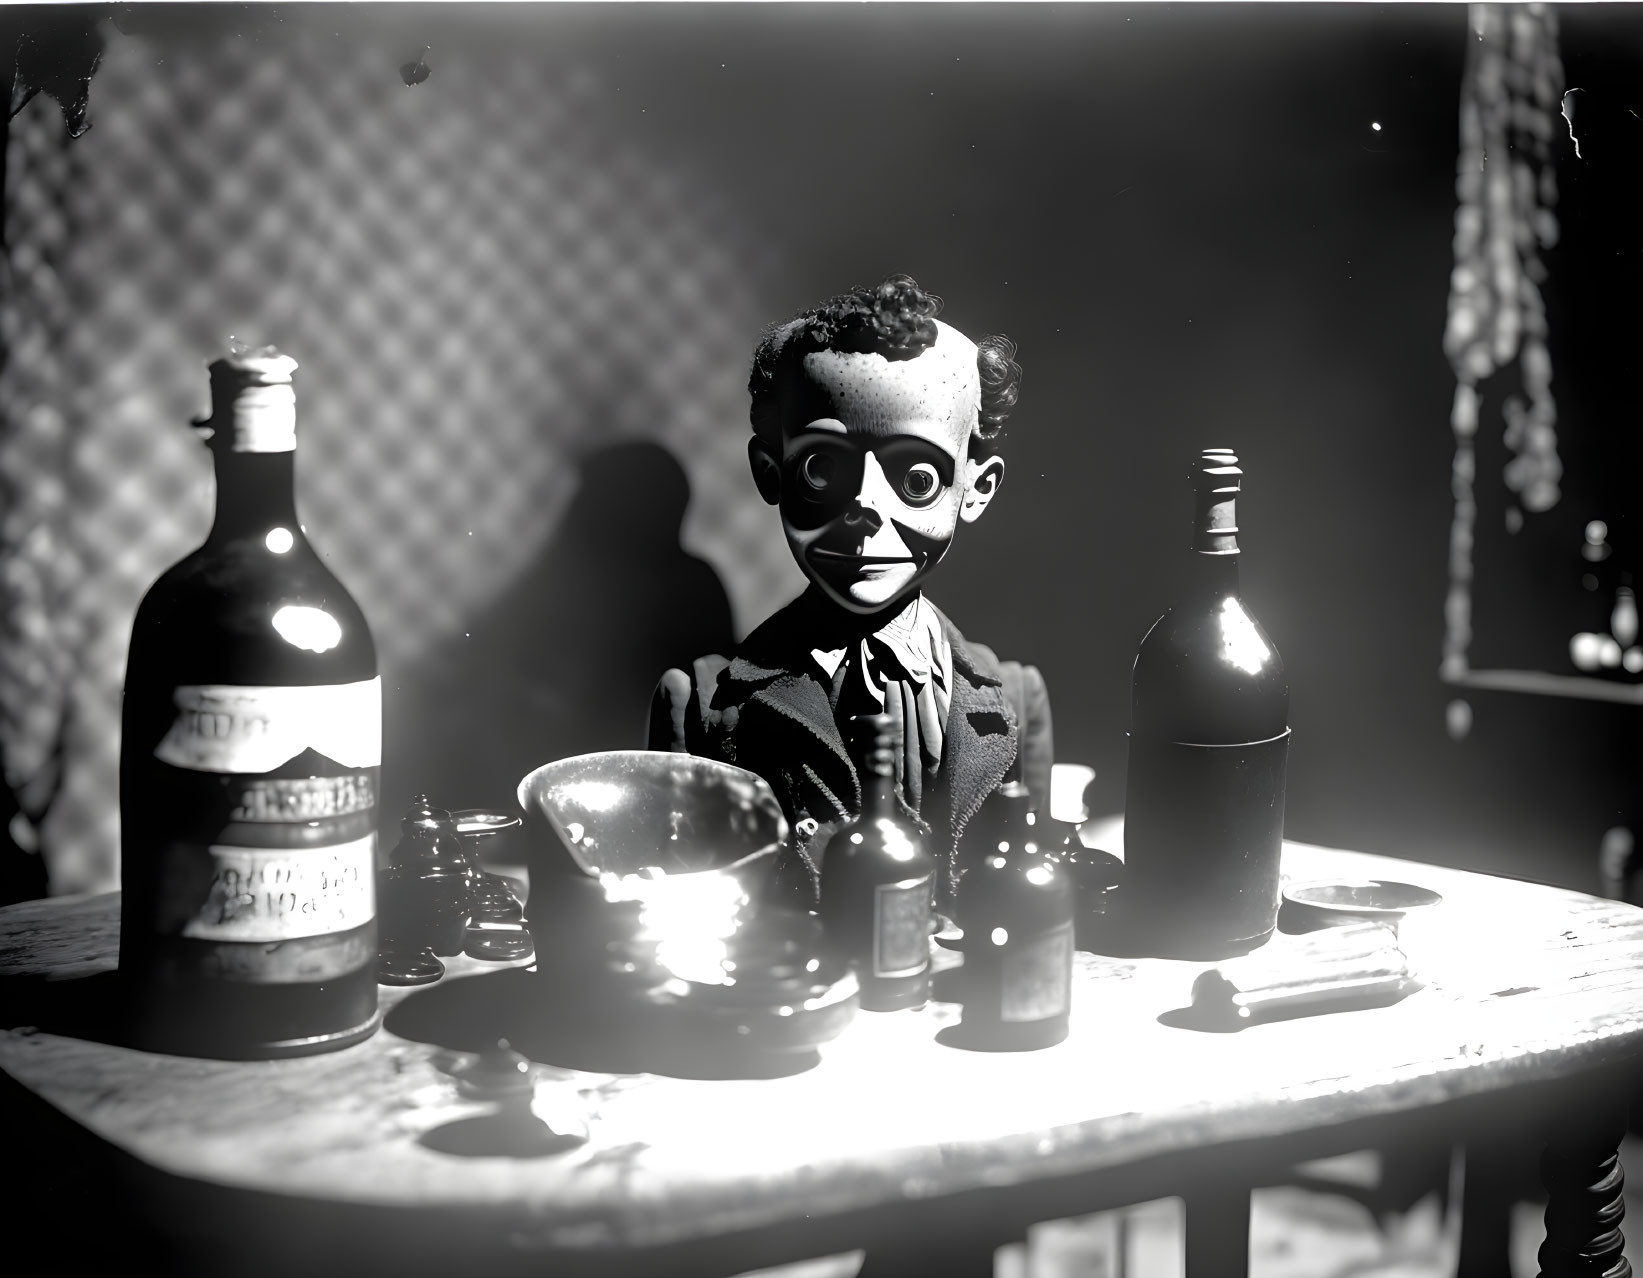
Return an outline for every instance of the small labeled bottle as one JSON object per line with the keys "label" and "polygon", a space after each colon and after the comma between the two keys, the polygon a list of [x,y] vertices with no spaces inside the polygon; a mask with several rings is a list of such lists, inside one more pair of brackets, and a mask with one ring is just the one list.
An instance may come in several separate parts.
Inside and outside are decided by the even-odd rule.
{"label": "small labeled bottle", "polygon": [[1278,650],[1240,597],[1236,506],[1243,472],[1229,450],[1213,449],[1203,451],[1192,469],[1195,509],[1187,580],[1174,605],[1147,631],[1134,662],[1125,819],[1125,887],[1138,940],[1150,953],[1187,958],[1221,958],[1248,951],[1267,941],[1274,929],[1279,901],[1279,866],[1285,806],[1289,687]]}
{"label": "small labeled bottle", "polygon": [[1063,1041],[1069,1030],[1074,950],[1075,901],[1073,884],[1048,845],[1039,846],[1027,789],[1021,782],[1006,782],[988,797],[989,827],[1003,832],[995,846],[985,851],[965,875],[958,900],[959,922],[963,930],[962,1045],[989,1050],[1035,1050]]}
{"label": "small labeled bottle", "polygon": [[181,1054],[244,1058],[291,1056],[342,1048],[377,1029],[376,842],[381,739],[381,688],[371,632],[356,603],[311,547],[295,512],[295,360],[266,348],[236,352],[211,364],[212,414],[205,423],[217,477],[216,518],[204,544],[160,575],[141,602],[132,626],[123,698],[120,785],[123,890],[120,959],[129,1036],[138,1047]]}
{"label": "small labeled bottle", "polygon": [[860,1007],[875,1012],[921,1007],[929,1000],[933,862],[923,847],[919,829],[901,809],[896,792],[897,743],[894,722],[887,714],[853,719],[852,745],[863,790],[861,815],[843,825],[829,840],[822,862],[819,912],[831,950],[852,962],[860,987]]}

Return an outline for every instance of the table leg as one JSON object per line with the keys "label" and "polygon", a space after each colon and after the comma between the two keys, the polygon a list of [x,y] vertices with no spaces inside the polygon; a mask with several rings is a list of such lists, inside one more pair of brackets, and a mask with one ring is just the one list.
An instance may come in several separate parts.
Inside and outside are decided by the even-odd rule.
{"label": "table leg", "polygon": [[1185,1278],[1247,1278],[1249,1270],[1250,1230],[1250,1189],[1235,1183],[1228,1186],[1206,1187],[1184,1196]]}
{"label": "table leg", "polygon": [[1629,1278],[1633,1270],[1624,1255],[1624,1237],[1619,1226],[1624,1215],[1623,1172],[1617,1151],[1626,1129],[1626,1107],[1620,1092],[1600,1085],[1589,1096],[1560,1115],[1549,1135],[1541,1164],[1542,1181],[1547,1192],[1546,1238],[1538,1254],[1542,1278]]}

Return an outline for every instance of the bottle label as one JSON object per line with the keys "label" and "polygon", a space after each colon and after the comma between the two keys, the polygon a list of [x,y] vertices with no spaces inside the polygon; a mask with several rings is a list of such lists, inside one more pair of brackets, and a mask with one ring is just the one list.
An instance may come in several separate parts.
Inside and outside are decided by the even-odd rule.
{"label": "bottle label", "polygon": [[1003,957],[1000,1019],[1007,1023],[1037,1022],[1066,1014],[1070,1008],[1074,941],[1072,924],[1068,923],[1010,948]]}
{"label": "bottle label", "polygon": [[1279,902],[1279,866],[1283,831],[1289,730],[1268,740],[1224,745],[1191,744],[1132,735],[1129,742],[1125,824],[1126,890],[1147,906],[1155,924],[1208,947],[1258,937],[1272,930]]}
{"label": "bottle label", "polygon": [[370,773],[349,773],[331,776],[270,778],[266,777],[247,778],[239,788],[228,816],[231,821],[262,825],[315,822],[375,812],[376,790]]}
{"label": "bottle label", "polygon": [[323,847],[285,848],[225,845],[171,844],[166,850],[160,881],[167,887],[160,923],[162,933],[215,942],[273,942],[345,932],[369,923],[375,915],[375,832],[347,842]]}
{"label": "bottle label", "polygon": [[173,696],[178,716],[155,750],[155,758],[172,766],[193,771],[246,774],[268,773],[310,748],[348,768],[379,767],[381,760],[381,680],[377,678],[347,684],[292,687],[229,685],[190,685],[177,688]]}
{"label": "bottle label", "polygon": [[926,969],[929,963],[929,936],[931,877],[926,875],[919,878],[896,883],[878,885],[875,892],[873,951],[873,976],[879,978],[896,978],[916,975]]}

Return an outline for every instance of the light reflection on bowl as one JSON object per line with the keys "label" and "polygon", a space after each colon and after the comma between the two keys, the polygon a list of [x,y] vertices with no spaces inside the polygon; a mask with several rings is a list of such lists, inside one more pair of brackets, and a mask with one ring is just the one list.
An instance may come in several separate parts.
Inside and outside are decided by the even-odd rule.
{"label": "light reflection on bowl", "polygon": [[621,801],[623,790],[615,783],[594,778],[586,778],[572,781],[565,786],[563,799],[567,804],[588,812],[606,812],[617,808]]}
{"label": "light reflection on bowl", "polygon": [[532,870],[553,873],[674,878],[706,871],[731,871],[746,882],[753,867],[764,869],[787,838],[788,825],[768,784],[752,772],[689,754],[647,751],[609,751],[569,757],[542,765],[520,780],[516,794],[532,831]]}
{"label": "light reflection on bowl", "polygon": [[641,927],[656,943],[656,961],[674,975],[701,984],[723,984],[729,979],[724,965],[728,952],[727,940],[741,923],[741,912],[751,899],[745,887],[734,875],[721,871],[701,871],[674,875],[646,873],[617,876],[606,872],[599,876],[607,901],[639,901]]}

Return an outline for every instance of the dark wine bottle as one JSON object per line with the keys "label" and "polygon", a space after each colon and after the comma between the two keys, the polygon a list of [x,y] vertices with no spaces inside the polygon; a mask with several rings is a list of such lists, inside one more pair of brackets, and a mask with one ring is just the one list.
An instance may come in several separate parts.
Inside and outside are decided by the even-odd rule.
{"label": "dark wine bottle", "polygon": [[130,1038],[136,1046],[179,1054],[239,1058],[299,1055],[339,1048],[369,1036],[377,1027],[375,862],[381,739],[381,691],[372,636],[360,608],[310,547],[294,504],[295,360],[266,348],[235,353],[210,365],[212,411],[206,427],[217,478],[216,519],[204,544],[163,573],[140,603],[132,628],[124,690],[120,782],[123,888],[120,963]]}
{"label": "dark wine bottle", "polygon": [[963,930],[962,1039],[965,1046],[994,1050],[1034,1050],[1061,1042],[1069,1032],[1075,917],[1073,884],[1049,847],[1040,845],[1026,785],[1007,781],[988,798],[984,807],[995,809],[987,824],[1005,835],[972,866],[961,883],[957,920]]}
{"label": "dark wine bottle", "polygon": [[1189,576],[1178,602],[1153,625],[1140,645],[1133,671],[1125,822],[1126,884],[1140,943],[1154,953],[1197,958],[1220,958],[1254,949],[1270,937],[1276,922],[1288,744],[1288,684],[1281,657],[1240,597],[1236,507],[1243,472],[1229,449],[1204,450],[1191,471],[1196,502]]}
{"label": "dark wine bottle", "polygon": [[897,730],[888,714],[853,719],[852,745],[863,790],[861,815],[841,826],[828,841],[822,861],[819,912],[830,948],[854,965],[860,987],[860,1007],[874,1012],[921,1007],[929,1000],[933,862],[923,847],[919,828],[902,812],[896,793]]}

